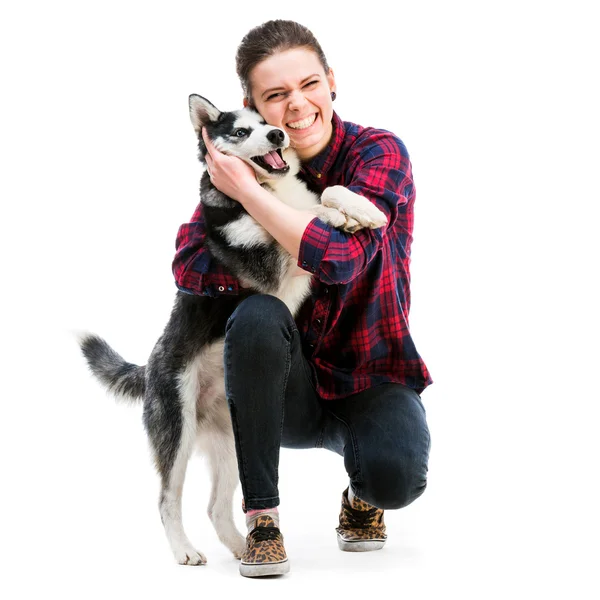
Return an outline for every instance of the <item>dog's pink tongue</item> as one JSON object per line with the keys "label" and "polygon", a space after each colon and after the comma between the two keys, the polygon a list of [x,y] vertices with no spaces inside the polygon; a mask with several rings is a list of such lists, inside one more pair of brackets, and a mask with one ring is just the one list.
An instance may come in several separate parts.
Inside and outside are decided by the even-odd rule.
{"label": "dog's pink tongue", "polygon": [[271,152],[263,156],[264,160],[271,166],[275,168],[284,168],[285,164],[282,160],[279,155],[276,151],[271,151]]}

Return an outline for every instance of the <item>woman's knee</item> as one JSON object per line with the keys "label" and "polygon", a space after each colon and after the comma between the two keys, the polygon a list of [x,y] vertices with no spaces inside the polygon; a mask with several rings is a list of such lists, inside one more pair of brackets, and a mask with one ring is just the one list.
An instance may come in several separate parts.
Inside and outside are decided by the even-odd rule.
{"label": "woman's knee", "polygon": [[375,456],[363,463],[363,471],[361,475],[361,481],[353,484],[356,495],[370,504],[385,509],[398,509],[409,505],[423,494],[427,485],[427,457],[419,456],[384,457]]}
{"label": "woman's knee", "polygon": [[226,325],[226,340],[232,340],[250,342],[254,345],[259,345],[264,342],[270,343],[274,336],[282,335],[287,339],[290,334],[290,329],[296,326],[288,308],[281,300],[274,296],[262,294],[257,294],[248,297],[239,304],[229,318]]}
{"label": "woman's knee", "polygon": [[238,406],[237,411],[242,405],[255,406],[259,401],[263,407],[268,406],[274,407],[279,402],[286,383],[290,359],[290,341],[295,329],[295,324],[288,308],[282,301],[273,296],[256,294],[247,298],[239,304],[227,322],[224,349],[224,369],[226,394],[230,407]]}

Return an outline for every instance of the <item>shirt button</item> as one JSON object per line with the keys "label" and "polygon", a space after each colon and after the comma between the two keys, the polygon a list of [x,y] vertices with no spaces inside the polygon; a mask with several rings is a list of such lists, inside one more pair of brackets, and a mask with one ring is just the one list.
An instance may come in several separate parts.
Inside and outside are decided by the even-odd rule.
{"label": "shirt button", "polygon": [[220,292],[223,292],[225,288],[223,287],[225,286],[219,286],[218,289]]}
{"label": "shirt button", "polygon": [[319,325],[322,323],[321,319],[316,319],[315,322],[318,326]]}

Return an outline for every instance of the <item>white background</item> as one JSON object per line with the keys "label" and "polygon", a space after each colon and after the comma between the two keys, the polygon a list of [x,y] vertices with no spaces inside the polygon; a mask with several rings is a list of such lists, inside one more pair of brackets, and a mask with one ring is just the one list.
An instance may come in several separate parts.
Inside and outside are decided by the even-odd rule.
{"label": "white background", "polygon": [[[1,93],[2,418],[2,473],[1,590],[3,598],[189,598],[211,593],[228,598],[278,593],[281,597],[518,598],[598,598],[600,585],[591,570],[599,564],[598,426],[598,238],[599,166],[598,21],[589,2],[504,2],[296,3],[293,8],[282,2],[5,2],[0,12]],[[428,489],[422,498],[402,511],[386,511],[389,541],[382,552],[352,555],[338,551],[335,536],[341,493],[347,482],[341,458],[326,451],[281,451],[281,524],[293,570],[287,578],[254,583],[239,576],[237,563],[218,541],[205,514],[209,491],[204,462],[192,461],[185,492],[184,517],[189,536],[208,557],[207,567],[176,566],[164,537],[157,508],[158,488],[141,422],[141,408],[117,406],[90,377],[68,330],[82,328],[102,334],[126,359],[143,365],[167,320],[175,291],[171,270],[177,227],[190,218],[198,201],[199,165],[187,109],[187,95],[200,92],[222,109],[239,108],[242,96],[233,65],[237,44],[249,29],[271,18],[291,18],[308,26],[320,41],[338,80],[337,113],[345,120],[392,130],[404,140],[412,156],[417,193],[411,312],[413,336],[436,381],[423,395],[433,440]]]}

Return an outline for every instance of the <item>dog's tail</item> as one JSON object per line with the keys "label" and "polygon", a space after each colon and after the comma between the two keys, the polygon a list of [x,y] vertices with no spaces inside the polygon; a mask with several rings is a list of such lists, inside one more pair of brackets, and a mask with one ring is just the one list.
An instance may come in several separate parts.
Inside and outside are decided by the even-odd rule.
{"label": "dog's tail", "polygon": [[85,358],[92,373],[109,392],[115,395],[117,400],[129,403],[137,403],[143,398],[145,387],[145,366],[140,366],[127,362],[100,337],[94,334],[86,332],[75,332],[78,341]]}

